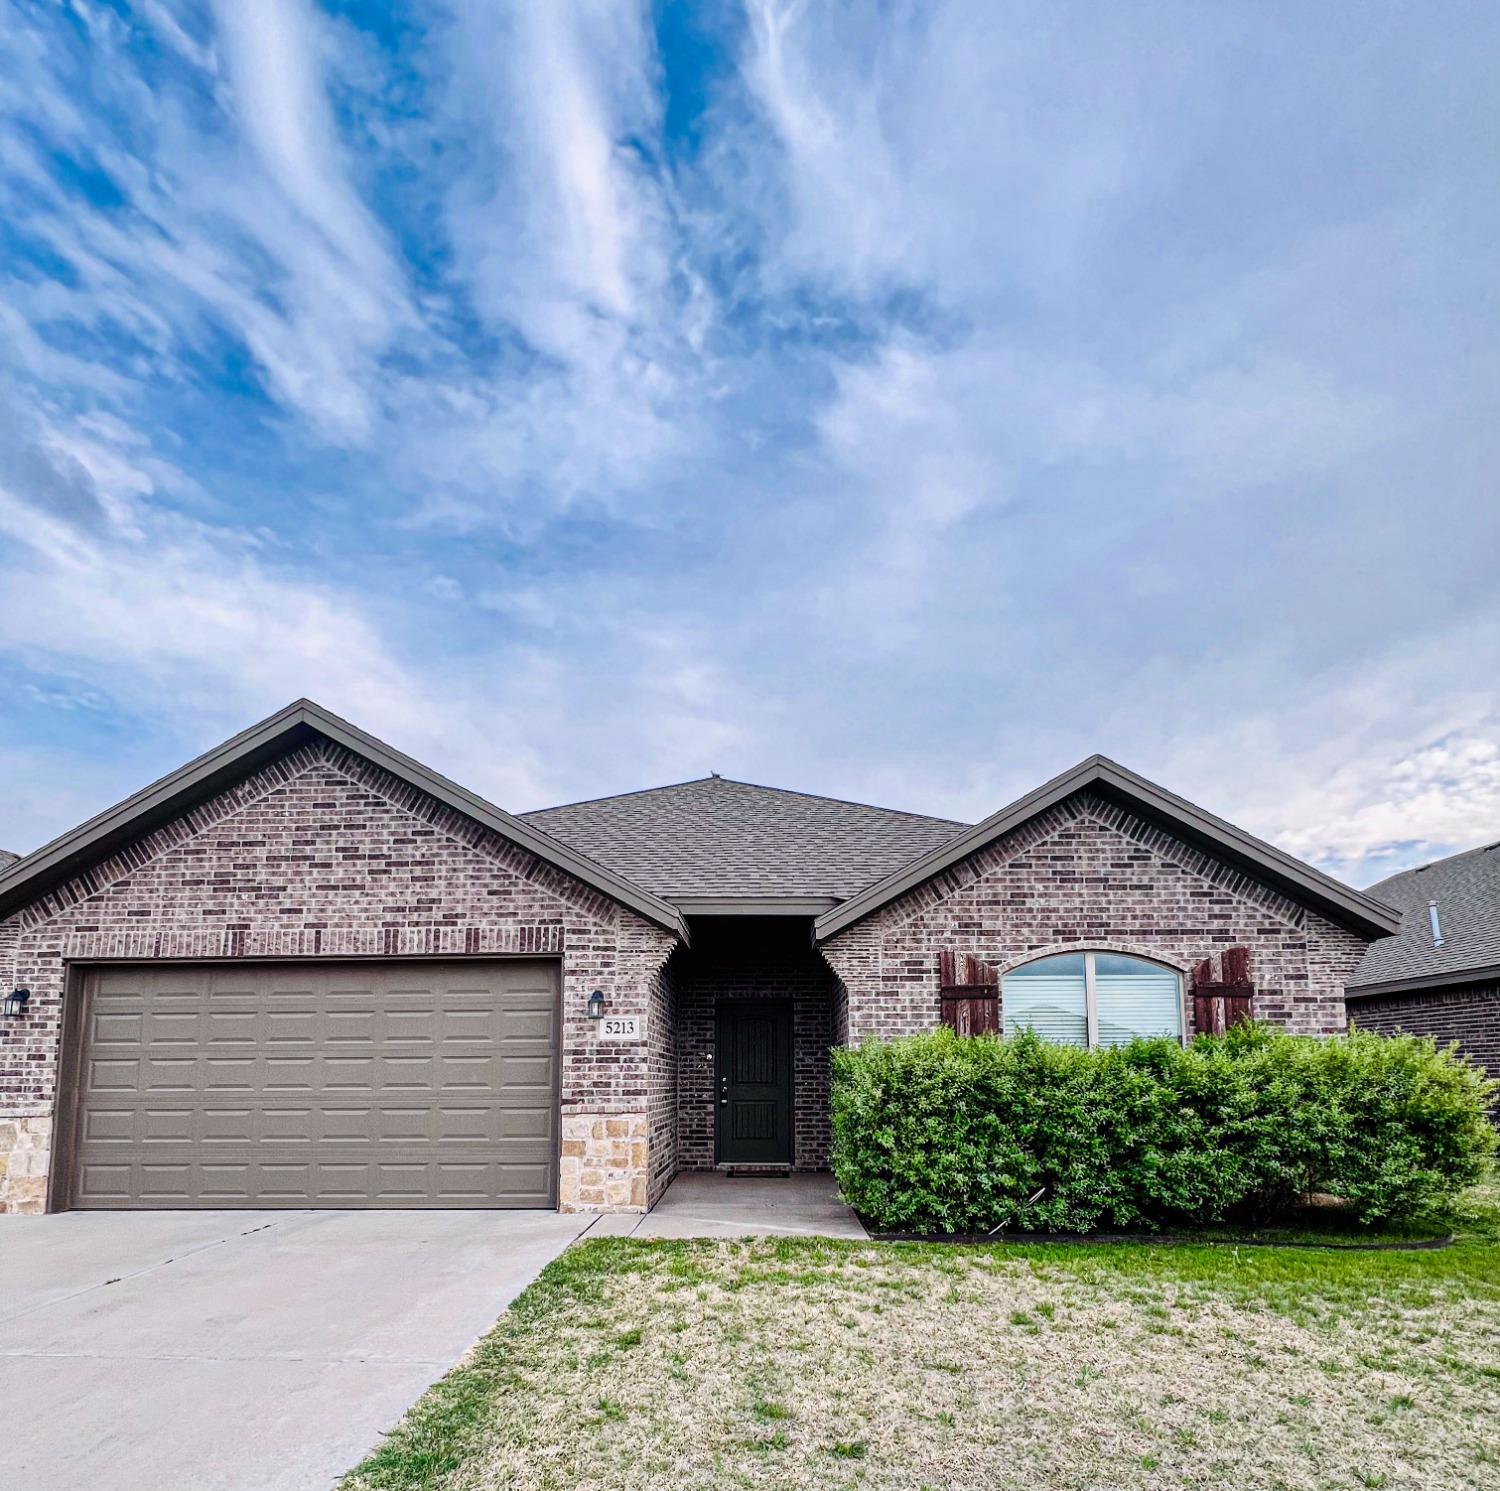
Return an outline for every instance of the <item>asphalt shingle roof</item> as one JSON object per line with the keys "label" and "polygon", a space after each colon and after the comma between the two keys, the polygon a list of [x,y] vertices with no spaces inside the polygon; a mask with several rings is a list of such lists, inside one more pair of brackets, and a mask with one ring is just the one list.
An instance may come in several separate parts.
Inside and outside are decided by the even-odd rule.
{"label": "asphalt shingle roof", "polygon": [[[1368,888],[1369,894],[1403,912],[1400,932],[1369,945],[1349,986],[1353,987],[1409,979],[1422,979],[1500,965],[1500,843],[1464,852],[1390,877]],[[1436,901],[1443,941],[1441,946],[1434,946],[1428,913],[1429,901]]]}
{"label": "asphalt shingle roof", "polygon": [[949,839],[968,825],[963,823],[713,777],[525,813],[518,816],[649,891],[664,897],[826,897],[845,899]]}

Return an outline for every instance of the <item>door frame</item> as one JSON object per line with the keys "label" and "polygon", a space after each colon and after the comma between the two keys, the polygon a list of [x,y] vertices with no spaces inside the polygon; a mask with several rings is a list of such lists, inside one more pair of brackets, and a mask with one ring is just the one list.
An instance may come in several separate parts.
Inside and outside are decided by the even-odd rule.
{"label": "door frame", "polygon": [[[752,998],[718,998],[714,1005],[714,1077],[711,1093],[712,1110],[714,1117],[714,1165],[746,1166],[767,1165],[794,1167],[796,1151],[796,1034],[794,1000],[782,997]],[[788,1117],[785,1161],[736,1161],[724,1159],[719,1092],[720,1074],[724,1069],[724,1026],[719,1014],[727,1007],[775,1010],[784,1021],[787,1062]]]}
{"label": "door frame", "polygon": [[73,1210],[75,1169],[82,1113],[82,1069],[95,976],[109,969],[182,964],[245,967],[257,965],[395,963],[481,963],[536,962],[551,965],[554,977],[558,1041],[553,1086],[555,1149],[552,1157],[550,1206],[539,1210],[557,1210],[560,1200],[564,1071],[568,1053],[564,994],[565,960],[562,955],[519,952],[466,953],[263,955],[190,955],[134,957],[92,957],[64,960],[63,995],[53,1105],[53,1129],[45,1206],[47,1213]]}

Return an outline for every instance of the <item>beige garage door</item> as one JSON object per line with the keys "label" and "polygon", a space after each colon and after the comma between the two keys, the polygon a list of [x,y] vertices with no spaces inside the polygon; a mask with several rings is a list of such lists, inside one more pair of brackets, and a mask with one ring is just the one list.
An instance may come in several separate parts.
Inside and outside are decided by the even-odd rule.
{"label": "beige garage door", "polygon": [[559,976],[553,962],[388,962],[338,964],[172,965],[102,968],[86,974],[77,1067],[72,1206],[94,1209],[202,1207],[549,1207],[556,1203]]}

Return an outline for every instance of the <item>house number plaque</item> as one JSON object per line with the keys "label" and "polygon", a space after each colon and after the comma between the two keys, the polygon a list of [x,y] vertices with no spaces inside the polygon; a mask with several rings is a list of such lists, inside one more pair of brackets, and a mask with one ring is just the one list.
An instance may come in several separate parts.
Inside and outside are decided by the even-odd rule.
{"label": "house number plaque", "polygon": [[639,1039],[641,1034],[641,1016],[607,1016],[599,1021],[600,1039],[620,1041]]}

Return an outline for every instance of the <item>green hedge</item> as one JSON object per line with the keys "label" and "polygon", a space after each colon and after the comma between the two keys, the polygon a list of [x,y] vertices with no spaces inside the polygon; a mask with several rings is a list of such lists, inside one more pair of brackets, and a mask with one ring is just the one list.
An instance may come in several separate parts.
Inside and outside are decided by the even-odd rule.
{"label": "green hedge", "polygon": [[1249,1024],[1185,1047],[1171,1040],[1139,1041],[1117,1050],[1089,1051],[1045,1043],[1028,1033],[1009,1039],[958,1037],[948,1030],[834,1052],[832,1165],[846,1200],[881,1230],[972,1233],[995,1229],[1089,1231],[1104,1228],[1145,1229],[1275,1216],[1311,1191],[1334,1193],[1363,1222],[1404,1220],[1447,1200],[1480,1177],[1497,1141],[1485,1114],[1498,1086],[1429,1039],[1354,1033],[1335,1039],[1300,1038]]}

